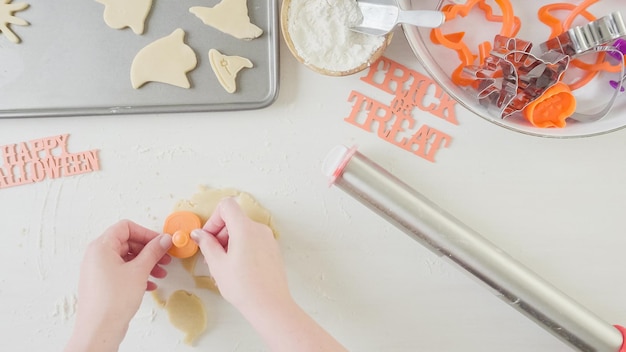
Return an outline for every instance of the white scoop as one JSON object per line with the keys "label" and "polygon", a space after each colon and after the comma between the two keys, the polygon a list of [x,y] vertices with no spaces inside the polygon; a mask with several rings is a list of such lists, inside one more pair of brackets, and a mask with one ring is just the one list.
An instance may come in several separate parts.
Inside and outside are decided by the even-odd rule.
{"label": "white scoop", "polygon": [[419,10],[402,10],[396,5],[389,5],[386,0],[384,5],[380,1],[372,0],[372,2],[366,1],[357,1],[358,6],[362,14],[363,19],[361,22],[350,27],[350,29],[354,31],[371,35],[385,35],[394,29],[396,25],[403,23],[421,27],[436,28],[442,25],[445,21],[445,16],[441,11]]}

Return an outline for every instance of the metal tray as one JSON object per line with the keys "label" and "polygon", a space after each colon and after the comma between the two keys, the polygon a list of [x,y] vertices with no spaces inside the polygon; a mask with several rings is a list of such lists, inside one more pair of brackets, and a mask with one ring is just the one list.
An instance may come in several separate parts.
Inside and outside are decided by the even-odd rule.
{"label": "metal tray", "polygon": [[[13,0],[30,3],[30,8],[14,14],[30,22],[30,26],[11,26],[22,42],[15,45],[0,33],[0,117],[19,117],[181,112],[258,109],[271,105],[278,93],[279,38],[278,21],[278,0],[247,0],[250,20],[265,31],[261,37],[248,41],[240,40],[206,25],[188,10],[193,6],[213,7],[222,0],[154,0],[143,35],[135,35],[130,28],[119,30],[108,27],[103,20],[104,5],[92,0]],[[155,40],[171,34],[177,27],[186,31],[185,41],[196,53],[199,65],[188,74],[192,88],[186,89],[150,81],[138,90],[131,88],[130,69],[133,58],[140,49]],[[249,59],[255,64],[253,68],[241,70],[237,77],[237,91],[233,94],[228,93],[221,87],[210,66],[208,52],[212,47],[227,55],[238,55]]]}

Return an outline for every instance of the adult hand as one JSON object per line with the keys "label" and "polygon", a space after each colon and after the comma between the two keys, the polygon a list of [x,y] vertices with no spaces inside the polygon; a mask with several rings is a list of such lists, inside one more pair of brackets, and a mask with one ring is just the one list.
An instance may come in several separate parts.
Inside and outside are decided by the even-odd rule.
{"label": "adult hand", "polygon": [[274,352],[290,352],[294,351],[307,352],[346,352],[347,350],[298,306],[291,296],[278,245],[269,227],[251,220],[233,198],[222,200],[201,231],[196,229],[192,234],[192,238],[198,243],[221,294],[243,314]]}
{"label": "adult hand", "polygon": [[166,253],[171,245],[171,236],[155,232],[129,221],[121,221],[106,230],[102,235],[90,243],[86,251],[81,266],[78,293],[78,306],[75,330],[66,351],[116,351],[125,335],[130,321],[139,308],[145,291],[156,289],[156,284],[150,281],[148,277],[163,278],[168,273],[161,266],[169,263],[172,259]]}
{"label": "adult hand", "polygon": [[223,297],[241,311],[245,315],[253,314],[261,307],[272,307],[283,305],[291,300],[283,264],[278,245],[270,228],[249,218],[233,198],[228,198],[221,201],[210,218],[201,230],[197,230],[192,233],[192,237],[198,244],[205,258],[210,270]]}

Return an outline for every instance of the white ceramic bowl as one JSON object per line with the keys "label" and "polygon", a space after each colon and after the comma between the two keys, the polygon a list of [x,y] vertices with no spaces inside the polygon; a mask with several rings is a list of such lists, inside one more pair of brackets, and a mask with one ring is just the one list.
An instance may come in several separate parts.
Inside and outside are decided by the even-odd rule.
{"label": "white ceramic bowl", "polygon": [[[607,133],[626,127],[626,94],[622,94],[617,97],[610,113],[598,121],[590,122],[579,122],[568,119],[565,128],[540,128],[534,127],[521,117],[503,119],[491,113],[477,102],[476,96],[469,90],[453,83],[450,77],[455,68],[459,66],[460,60],[454,50],[433,43],[430,38],[431,30],[404,25],[404,32],[416,56],[435,81],[452,97],[462,105],[479,116],[504,128],[535,136],[562,138],[590,136]],[[444,24],[441,29],[443,33],[465,32],[464,40],[475,54],[479,43],[486,41],[493,42],[494,36],[500,31],[500,24],[486,21],[484,12],[474,8],[466,17],[459,17]],[[549,39],[550,29],[538,19],[538,9],[554,2],[539,0],[520,1],[511,0],[515,15],[521,19],[521,28],[517,37],[534,43],[532,53],[537,54],[541,43]],[[618,79],[619,73],[600,73],[587,85],[574,91],[577,104],[577,112],[590,113],[598,111],[608,104],[609,99],[614,91],[608,81]],[[456,5],[465,4],[464,0],[397,0],[403,9],[422,10],[440,9],[446,5]],[[615,11],[620,11],[626,20],[626,0],[600,0],[586,9],[598,19]],[[553,16],[565,20],[571,11],[553,11]],[[579,26],[589,22],[578,15],[572,25]],[[582,72],[570,65],[567,72],[572,77]],[[579,5],[582,0],[564,0],[560,2]],[[496,15],[500,13],[495,1],[486,0],[495,9]],[[591,55],[582,57],[586,61],[593,61]]]}

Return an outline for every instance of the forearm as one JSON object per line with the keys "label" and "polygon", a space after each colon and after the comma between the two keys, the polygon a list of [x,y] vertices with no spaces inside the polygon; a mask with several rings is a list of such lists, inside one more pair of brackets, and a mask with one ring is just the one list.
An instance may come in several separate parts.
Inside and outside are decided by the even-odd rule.
{"label": "forearm", "polygon": [[73,333],[64,351],[65,352],[83,352],[87,351],[92,352],[117,352],[126,332],[126,327],[123,328],[115,327],[115,324],[81,324],[77,322]]}
{"label": "forearm", "polygon": [[258,307],[248,312],[242,312],[248,320],[270,348],[271,352],[291,352],[295,351],[304,352],[315,352],[319,351],[330,352],[341,352],[348,351],[305,312],[292,299],[288,302],[278,302],[273,306]]}

